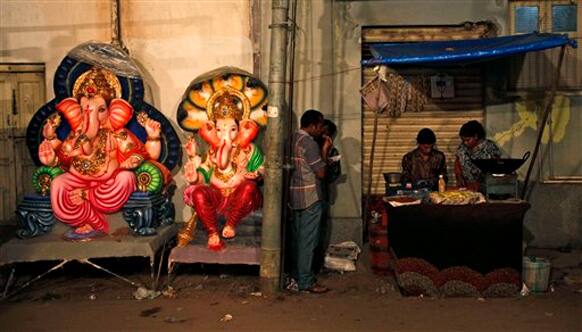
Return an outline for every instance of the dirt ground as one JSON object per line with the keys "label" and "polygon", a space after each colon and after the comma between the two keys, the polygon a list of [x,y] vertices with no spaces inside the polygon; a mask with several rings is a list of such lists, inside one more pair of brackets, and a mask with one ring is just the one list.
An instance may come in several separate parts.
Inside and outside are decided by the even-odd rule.
{"label": "dirt ground", "polygon": [[[84,265],[71,263],[40,280],[8,299],[0,302],[0,331],[88,331],[131,330],[174,331],[239,330],[266,331],[399,331],[422,330],[448,331],[452,330],[475,331],[509,330],[514,331],[582,331],[582,285],[564,281],[565,276],[580,272],[580,253],[570,253],[575,259],[562,259],[562,265],[553,270],[552,292],[521,297],[492,299],[458,298],[433,299],[426,297],[402,297],[391,277],[374,275],[368,268],[368,256],[365,252],[359,261],[357,273],[323,273],[319,280],[332,289],[329,293],[318,295],[283,292],[272,296],[259,294],[258,268],[187,265],[180,266],[172,283],[176,297],[160,296],[152,300],[134,300],[135,287]],[[147,261],[133,260],[102,261],[102,264],[135,281],[148,282]],[[36,263],[21,267],[18,273],[25,276],[40,272],[49,265]],[[554,255],[554,259],[561,259],[564,255]],[[3,268],[2,273],[6,279],[7,270]]]}

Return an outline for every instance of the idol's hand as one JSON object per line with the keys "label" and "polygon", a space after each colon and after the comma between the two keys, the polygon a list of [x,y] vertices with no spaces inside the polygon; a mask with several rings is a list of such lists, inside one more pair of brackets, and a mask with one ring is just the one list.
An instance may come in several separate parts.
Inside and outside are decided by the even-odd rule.
{"label": "idol's hand", "polygon": [[61,120],[60,116],[56,113],[52,115],[46,120],[46,121],[43,127],[43,137],[49,140],[56,138],[56,130],[60,124]]}
{"label": "idol's hand", "polygon": [[254,172],[247,172],[243,173],[243,177],[246,179],[251,180],[255,180],[260,177],[260,174],[256,171]]}
{"label": "idol's hand", "polygon": [[200,167],[201,163],[201,158],[198,156],[194,156],[188,160],[184,166],[184,175],[188,183],[196,183],[198,180],[198,168]]}
{"label": "idol's hand", "polygon": [[120,167],[126,169],[133,169],[137,167],[141,164],[144,159],[142,156],[135,154],[133,154],[127,159],[123,162],[121,163]]}
{"label": "idol's hand", "polygon": [[184,148],[188,157],[191,158],[198,156],[198,147],[196,142],[193,136],[191,136],[188,138],[188,142],[184,145]]}
{"label": "idol's hand", "polygon": [[70,192],[69,197],[71,201],[74,205],[81,205],[86,199],[87,201],[87,191],[84,189],[75,189]]}
{"label": "idol's hand", "polygon": [[156,139],[160,137],[160,134],[161,126],[159,122],[150,118],[148,118],[145,123],[145,129],[149,138]]}
{"label": "idol's hand", "polygon": [[46,139],[40,144],[39,149],[39,158],[42,164],[49,166],[55,166],[56,158],[56,154],[49,140]]}

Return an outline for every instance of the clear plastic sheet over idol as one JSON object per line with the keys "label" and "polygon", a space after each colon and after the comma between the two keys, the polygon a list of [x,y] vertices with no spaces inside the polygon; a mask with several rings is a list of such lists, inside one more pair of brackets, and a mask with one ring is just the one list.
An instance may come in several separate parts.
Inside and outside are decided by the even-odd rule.
{"label": "clear plastic sheet over idol", "polygon": [[130,78],[141,78],[141,73],[137,66],[126,52],[122,49],[111,44],[94,41],[89,41],[76,47],[67,54],[67,56],[86,63],[109,70],[119,76]]}

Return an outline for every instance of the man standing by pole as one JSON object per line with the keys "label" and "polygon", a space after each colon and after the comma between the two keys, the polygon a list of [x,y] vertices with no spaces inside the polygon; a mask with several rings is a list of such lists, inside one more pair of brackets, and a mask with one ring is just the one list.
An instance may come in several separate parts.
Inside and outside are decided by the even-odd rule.
{"label": "man standing by pole", "polygon": [[329,151],[332,146],[331,138],[325,136],[321,150],[315,139],[323,134],[324,116],[317,110],[307,110],[302,116],[300,122],[301,128],[293,135],[293,158],[294,170],[291,178],[290,195],[290,204],[293,211],[293,226],[292,247],[294,259],[292,275],[297,281],[299,290],[312,293],[325,293],[328,289],[316,283],[313,268],[314,253],[320,238],[320,228],[326,203],[324,196],[322,185],[325,175]]}

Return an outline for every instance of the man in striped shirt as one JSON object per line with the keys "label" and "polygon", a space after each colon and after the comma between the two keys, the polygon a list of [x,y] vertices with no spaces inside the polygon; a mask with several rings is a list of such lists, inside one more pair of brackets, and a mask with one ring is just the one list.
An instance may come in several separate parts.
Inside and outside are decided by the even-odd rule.
{"label": "man in striped shirt", "polygon": [[321,181],[326,177],[327,159],[329,151],[332,146],[331,138],[325,136],[321,149],[314,139],[323,135],[324,116],[318,111],[314,110],[306,110],[302,116],[300,122],[301,127],[293,136],[293,157],[294,169],[291,179],[290,192],[290,205],[293,210],[293,233],[291,247],[294,258],[292,275],[297,280],[299,290],[314,293],[323,293],[329,289],[316,283],[312,265],[313,263],[314,252],[320,237],[320,226],[325,204],[326,204]]}

